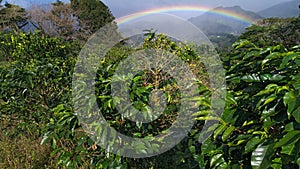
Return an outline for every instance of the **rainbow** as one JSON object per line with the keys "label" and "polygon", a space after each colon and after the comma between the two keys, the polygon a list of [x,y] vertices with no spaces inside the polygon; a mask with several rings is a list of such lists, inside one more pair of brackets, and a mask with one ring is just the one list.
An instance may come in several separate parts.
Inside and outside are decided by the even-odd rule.
{"label": "rainbow", "polygon": [[213,11],[210,7],[200,6],[169,6],[167,7],[161,7],[157,8],[149,9],[135,13],[125,16],[119,18],[115,20],[119,25],[130,21],[147,15],[158,13],[164,13],[180,11],[190,11],[209,12],[214,14],[221,15],[227,17],[246,23],[251,24],[255,23],[256,22],[249,17],[241,14],[234,13],[234,12],[218,8],[213,9]]}

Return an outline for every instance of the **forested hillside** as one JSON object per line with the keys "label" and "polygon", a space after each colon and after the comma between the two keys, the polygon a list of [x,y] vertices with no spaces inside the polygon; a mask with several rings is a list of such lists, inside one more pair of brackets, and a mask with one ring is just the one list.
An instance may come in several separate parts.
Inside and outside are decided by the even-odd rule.
{"label": "forested hillside", "polygon": [[244,32],[245,28],[251,25],[251,23],[247,22],[243,22],[229,17],[218,14],[219,11],[226,11],[232,13],[236,15],[242,16],[253,22],[263,18],[258,14],[254,13],[256,12],[248,11],[243,9],[239,6],[234,6],[232,7],[221,7],[215,8],[199,16],[190,18],[189,21],[191,22],[198,27],[208,35],[212,35],[216,34],[225,33],[231,34],[238,35]]}
{"label": "forested hillside", "polygon": [[258,12],[258,14],[266,18],[273,17],[285,18],[286,17],[294,17],[299,15],[299,9],[296,7],[299,6],[299,1],[297,0],[292,0],[290,1],[283,2],[279,4],[278,4],[263,10]]}
{"label": "forested hillside", "polygon": [[[238,38],[228,37],[235,40],[231,48],[219,50],[226,76],[226,96],[224,112],[220,118],[211,114],[213,87],[209,85],[209,75],[202,60],[207,56],[199,56],[189,44],[182,45],[166,35],[158,34],[150,30],[146,31],[140,46],[133,49],[128,38],[113,46],[101,61],[95,77],[95,89],[89,89],[85,83],[72,83],[73,78],[84,79],[85,75],[80,73],[85,67],[76,68],[79,73],[74,73],[76,61],[87,39],[101,27],[113,21],[114,17],[102,2],[95,0],[71,0],[70,5],[60,2],[54,3],[51,10],[47,12],[40,9],[32,9],[27,16],[25,10],[15,5],[7,4],[0,8],[0,168],[99,168],[103,169],[120,168],[125,169],[129,168],[140,169],[196,168],[218,169],[228,168],[287,169],[300,169],[300,35],[300,17],[281,19],[276,18],[264,19],[246,29]],[[75,111],[74,102],[80,97],[73,93],[75,88],[78,92],[93,91],[97,97],[92,102],[83,102],[81,108],[86,108],[86,120],[95,113],[90,111],[92,104],[97,104],[108,124],[122,134],[136,138],[149,138],[168,131],[177,117],[181,105],[182,91],[174,78],[158,69],[143,70],[131,78],[129,99],[137,109],[147,113],[147,107],[150,103],[151,91],[159,89],[165,94],[167,105],[161,116],[151,122],[142,124],[123,117],[116,107],[122,100],[113,96],[111,91],[113,80],[126,80],[127,76],[115,76],[119,63],[131,54],[148,48],[166,51],[178,57],[186,63],[194,74],[198,92],[200,96],[187,98],[195,102],[197,113],[191,115],[196,121],[186,137],[172,149],[156,156],[141,158],[128,158],[110,153],[98,145],[90,136],[100,134],[104,136],[101,140],[111,139],[118,140],[110,130],[98,126],[96,134],[85,131]],[[217,121],[211,136],[199,143],[200,132],[205,122]],[[159,151],[157,147],[140,144],[136,148],[136,152]],[[23,32],[21,27],[30,22],[38,29],[34,32]],[[117,25],[112,22],[110,31],[117,31]]]}

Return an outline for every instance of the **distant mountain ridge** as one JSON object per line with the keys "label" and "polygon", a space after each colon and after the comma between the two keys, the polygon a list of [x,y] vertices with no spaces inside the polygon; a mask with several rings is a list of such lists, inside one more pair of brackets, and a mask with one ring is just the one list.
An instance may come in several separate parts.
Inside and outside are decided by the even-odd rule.
{"label": "distant mountain ridge", "polygon": [[189,21],[201,29],[204,33],[209,34],[217,34],[222,33],[237,34],[237,35],[243,32],[244,32],[245,28],[251,25],[250,23],[244,22],[231,18],[217,14],[214,14],[220,11],[227,11],[235,14],[240,16],[244,16],[250,19],[251,20],[255,21],[264,18],[259,15],[251,11],[248,11],[243,9],[239,6],[235,6],[231,7],[220,7],[212,9],[212,10],[201,15],[196,17],[190,18]]}
{"label": "distant mountain ridge", "polygon": [[300,1],[298,0],[292,0],[294,1],[290,1],[277,4],[259,12],[257,13],[260,15],[266,18],[273,17],[277,17],[281,18],[292,17],[298,16],[300,13],[299,4],[300,6]]}

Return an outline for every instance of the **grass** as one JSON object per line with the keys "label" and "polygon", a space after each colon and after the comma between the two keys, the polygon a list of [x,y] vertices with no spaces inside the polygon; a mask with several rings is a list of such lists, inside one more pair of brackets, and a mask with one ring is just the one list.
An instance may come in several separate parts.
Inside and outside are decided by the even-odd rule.
{"label": "grass", "polygon": [[50,145],[45,144],[44,146],[40,144],[42,138],[38,138],[32,135],[28,132],[18,133],[16,128],[10,126],[6,120],[0,119],[0,168],[13,169],[39,169],[46,168],[48,169],[53,168],[57,168],[54,159],[50,157],[51,150]]}

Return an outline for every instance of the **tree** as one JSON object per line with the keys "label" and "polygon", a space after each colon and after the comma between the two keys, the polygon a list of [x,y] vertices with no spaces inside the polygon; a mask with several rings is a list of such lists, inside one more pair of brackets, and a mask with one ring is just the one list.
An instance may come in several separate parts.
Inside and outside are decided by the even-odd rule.
{"label": "tree", "polygon": [[[0,29],[1,31],[5,30],[9,30],[11,29],[15,30],[19,30],[24,27],[27,23],[27,14],[24,8],[19,7],[19,6],[7,3],[5,3],[4,7],[2,6],[0,6]],[[1,0],[0,2],[1,4]]]}
{"label": "tree", "polygon": [[108,7],[100,1],[98,0],[71,0],[71,6],[75,11],[76,18],[77,16],[79,20],[79,26],[86,31],[93,33],[106,24],[113,21],[114,17],[111,13]]}
{"label": "tree", "polygon": [[74,12],[72,8],[71,10],[70,4],[65,4],[59,1],[57,2],[52,4],[51,9],[49,10],[37,6],[33,7],[29,10],[29,15],[31,20],[33,24],[37,29],[41,30],[46,34],[52,36],[56,36],[63,37],[67,39],[75,39],[78,35],[76,32],[76,25],[75,27],[76,19],[73,14]]}
{"label": "tree", "polygon": [[270,46],[282,44],[284,47],[288,48],[292,47],[296,44],[300,44],[299,38],[300,34],[300,17],[297,17],[293,18],[287,18],[283,19],[275,18],[267,18],[259,21],[257,25],[254,25],[246,29],[248,30],[240,36],[239,39],[246,39],[250,41],[256,45],[260,47],[266,46]]}
{"label": "tree", "polygon": [[67,39],[75,39],[84,42],[94,33],[100,28],[106,24],[111,22],[115,19],[107,7],[101,2],[97,0],[79,1],[75,1],[71,0],[71,3],[64,3],[60,1],[53,3],[50,10],[44,9],[41,7],[32,7],[29,12],[31,20],[35,23],[36,27],[41,30],[46,34],[53,36],[58,36],[63,37]]}

